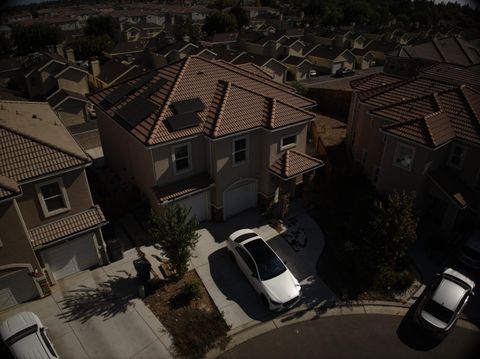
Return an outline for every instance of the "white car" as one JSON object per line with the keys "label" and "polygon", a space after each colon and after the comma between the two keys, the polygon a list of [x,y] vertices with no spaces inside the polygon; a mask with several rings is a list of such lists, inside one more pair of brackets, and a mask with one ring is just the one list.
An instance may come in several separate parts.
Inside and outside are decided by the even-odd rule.
{"label": "white car", "polygon": [[3,321],[0,327],[0,335],[3,341],[8,347],[15,358],[56,359],[60,358],[59,357],[46,333],[46,329],[36,314],[32,312],[21,312]]}
{"label": "white car", "polygon": [[447,268],[434,284],[430,287],[426,289],[425,293],[420,297],[418,306],[416,312],[416,319],[419,324],[429,332],[440,336],[448,333],[460,316],[463,310],[467,304],[475,286],[474,282],[463,274],[451,268]]}
{"label": "white car", "polygon": [[299,301],[301,293],[301,286],[297,280],[283,262],[266,242],[252,230],[248,229],[241,229],[231,234],[227,241],[227,246],[229,253],[271,311],[279,311],[289,309]]}

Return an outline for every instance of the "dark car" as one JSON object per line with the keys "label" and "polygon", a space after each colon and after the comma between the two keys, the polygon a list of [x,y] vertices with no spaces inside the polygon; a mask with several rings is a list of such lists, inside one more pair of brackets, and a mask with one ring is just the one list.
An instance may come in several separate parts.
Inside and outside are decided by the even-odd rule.
{"label": "dark car", "polygon": [[471,234],[463,244],[457,257],[458,261],[467,267],[473,270],[480,270],[480,230],[477,229]]}
{"label": "dark car", "polygon": [[455,324],[469,300],[475,286],[474,282],[466,276],[458,271],[451,268],[447,268],[433,285],[427,289],[418,300],[418,306],[415,312],[415,321],[430,334],[440,337],[445,336]]}
{"label": "dark car", "polygon": [[344,67],[342,67],[336,71],[334,76],[337,77],[344,77],[351,76],[355,74],[355,73],[356,72],[351,69]]}

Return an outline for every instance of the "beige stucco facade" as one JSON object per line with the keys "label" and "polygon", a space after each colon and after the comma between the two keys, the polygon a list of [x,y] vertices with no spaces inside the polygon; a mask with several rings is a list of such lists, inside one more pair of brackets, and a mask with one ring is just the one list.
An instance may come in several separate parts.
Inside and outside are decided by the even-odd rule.
{"label": "beige stucco facade", "polygon": [[57,75],[58,88],[74,92],[80,94],[84,95],[89,92],[88,81],[88,73],[76,69],[70,68],[65,71],[58,76]]}

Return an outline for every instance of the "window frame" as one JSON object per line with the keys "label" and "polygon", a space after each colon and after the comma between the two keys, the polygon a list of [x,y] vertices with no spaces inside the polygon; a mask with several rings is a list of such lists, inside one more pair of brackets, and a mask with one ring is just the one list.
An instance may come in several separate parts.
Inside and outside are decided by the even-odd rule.
{"label": "window frame", "polygon": [[[465,158],[467,151],[467,147],[457,143],[454,143],[450,151],[448,159],[448,162],[447,162],[450,167],[457,169],[461,169],[463,166],[465,159]],[[461,149],[463,152],[459,165],[452,163],[452,159],[454,156],[455,149],[457,148],[457,147]]]}
{"label": "window frame", "polygon": [[[415,160],[416,152],[416,148],[414,147],[401,142],[397,142],[393,158],[392,165],[405,171],[410,172],[412,171]],[[401,165],[397,162],[397,159],[399,155],[399,153],[402,147],[411,151],[412,151],[412,160],[409,167],[407,168]]]}
{"label": "window frame", "polygon": [[[192,158],[191,145],[188,141],[188,143],[183,143],[173,146],[172,145],[171,155],[173,171],[174,176],[179,175],[180,175],[188,172],[192,170]],[[177,169],[176,165],[176,161],[180,159],[184,159],[185,158],[189,159],[188,160],[188,167],[184,169],[178,170]],[[183,147],[187,147],[187,157],[182,157],[177,159],[175,153],[177,149]]]}
{"label": "window frame", "polygon": [[[35,186],[40,205],[43,212],[45,218],[47,218],[63,213],[67,212],[71,210],[71,208],[66,189],[64,185],[63,179],[60,177],[37,183]],[[48,209],[46,201],[43,195],[42,188],[53,183],[57,183],[59,187],[65,207],[50,211]],[[51,198],[51,197],[46,200]]]}
{"label": "window frame", "polygon": [[[291,134],[283,136],[282,137],[280,141],[280,151],[284,151],[285,150],[296,147],[298,143],[298,134]],[[289,138],[291,137],[295,137],[295,141],[296,142],[285,145],[284,144],[284,140],[285,138]]]}
{"label": "window frame", "polygon": [[[232,142],[232,163],[233,167],[235,167],[243,165],[249,162],[249,146],[250,148],[249,141],[249,137],[247,136],[241,136],[243,137],[238,137],[233,139]],[[245,149],[235,151],[235,143],[241,140],[245,140]],[[241,151],[245,151],[245,159],[239,162],[236,162],[235,157],[236,153],[237,153]]]}

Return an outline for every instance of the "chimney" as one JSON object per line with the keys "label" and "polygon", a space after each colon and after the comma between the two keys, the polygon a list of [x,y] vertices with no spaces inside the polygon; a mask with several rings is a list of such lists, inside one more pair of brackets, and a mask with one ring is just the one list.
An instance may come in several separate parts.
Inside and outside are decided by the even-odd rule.
{"label": "chimney", "polygon": [[92,74],[95,78],[96,77],[100,74],[100,67],[99,60],[97,59],[93,59],[95,60],[91,60],[90,62]]}
{"label": "chimney", "polygon": [[57,54],[65,58],[65,54],[63,49],[63,45],[61,44],[57,44],[56,46],[56,50]]}
{"label": "chimney", "polygon": [[69,62],[75,63],[75,59],[74,52],[72,48],[67,48],[66,51],[66,57]]}

